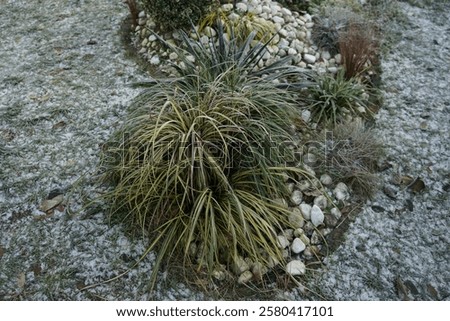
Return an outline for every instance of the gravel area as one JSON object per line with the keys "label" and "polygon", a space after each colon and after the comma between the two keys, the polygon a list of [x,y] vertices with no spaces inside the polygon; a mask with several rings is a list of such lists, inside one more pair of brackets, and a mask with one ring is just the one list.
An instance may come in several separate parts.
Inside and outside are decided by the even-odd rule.
{"label": "gravel area", "polygon": [[[326,270],[317,283],[317,287],[327,299],[338,300],[450,300],[450,238],[449,193],[450,175],[449,168],[450,152],[449,135],[450,113],[450,38],[450,4],[435,4],[434,8],[422,9],[400,2],[400,9],[410,22],[395,27],[403,40],[394,46],[382,61],[384,105],[377,116],[376,132],[383,140],[386,150],[387,169],[381,173],[384,185],[383,190],[376,195],[373,201],[367,203],[347,233],[346,240],[329,259]],[[419,183],[408,188],[399,182],[405,175],[422,180],[426,186],[423,191],[415,193],[414,186],[421,187]]]}
{"label": "gravel area", "polygon": [[[149,255],[128,273],[114,281],[90,288],[85,287],[116,276],[127,271],[145,250],[144,243],[127,237],[119,226],[109,226],[102,212],[87,212],[82,206],[84,200],[93,194],[93,179],[101,146],[123,119],[128,105],[137,92],[128,86],[132,82],[144,80],[146,76],[135,60],[127,59],[119,30],[122,22],[128,14],[126,6],[117,0],[56,0],[42,4],[40,0],[0,0],[0,300],[145,300],[150,298],[147,288],[153,256]],[[319,273],[306,284],[322,296],[318,299],[343,300],[450,300],[449,203],[448,195],[450,182],[448,133],[450,116],[449,72],[450,66],[450,5],[421,9],[400,1],[400,9],[410,22],[397,27],[402,39],[383,60],[383,86],[385,105],[379,112],[376,129],[386,146],[386,168],[381,174],[386,187],[367,203],[347,232],[346,240],[326,261],[323,273]],[[163,300],[200,299],[209,298],[163,275],[154,298]],[[65,191],[68,207],[45,218],[39,208],[51,190]],[[282,298],[293,299],[306,299],[299,288]],[[401,183],[406,176],[420,179],[410,188]],[[420,191],[422,180],[426,187]]]}

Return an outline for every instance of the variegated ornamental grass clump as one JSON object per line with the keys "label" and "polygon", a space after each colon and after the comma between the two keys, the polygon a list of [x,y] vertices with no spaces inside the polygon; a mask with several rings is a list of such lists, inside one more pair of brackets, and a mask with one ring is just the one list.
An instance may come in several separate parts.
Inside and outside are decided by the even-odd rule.
{"label": "variegated ornamental grass clump", "polygon": [[[294,118],[298,117],[294,98],[272,81],[277,78],[294,74],[298,70],[278,64],[255,72],[261,48],[249,47],[253,33],[242,44],[232,39],[227,44],[222,40],[215,46],[207,46],[184,37],[187,52],[174,48],[185,63],[184,68],[178,67],[180,77],[138,84],[146,88],[132,106],[132,110],[124,125],[116,134],[103,158],[104,177],[112,186],[105,199],[112,204],[111,217],[141,230],[152,238],[148,250],[157,250],[158,254],[152,280],[154,285],[157,271],[163,262],[183,262],[183,266],[196,269],[211,278],[215,269],[222,264],[230,266],[240,255],[265,264],[272,260],[284,261],[276,240],[277,233],[288,226],[288,209],[273,200],[288,197],[285,181],[286,170],[295,175],[306,175],[300,169],[286,168],[286,162],[294,158],[285,143],[291,140],[289,127]],[[195,63],[185,57],[193,54],[196,58]],[[192,244],[198,245],[198,251],[191,253]]]}

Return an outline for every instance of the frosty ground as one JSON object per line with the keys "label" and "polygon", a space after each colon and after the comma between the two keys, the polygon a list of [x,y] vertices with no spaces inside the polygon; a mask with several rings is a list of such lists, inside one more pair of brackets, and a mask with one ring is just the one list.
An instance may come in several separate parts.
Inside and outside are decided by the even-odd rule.
{"label": "frosty ground", "polygon": [[[97,0],[52,1],[44,6],[39,0],[23,1],[0,0],[0,295],[0,299],[54,300],[144,300],[149,298],[147,287],[153,256],[149,255],[134,269],[113,281],[90,288],[86,287],[124,273],[145,252],[145,241],[127,238],[120,226],[108,226],[103,211],[83,210],[84,201],[94,195],[95,173],[102,145],[124,118],[128,105],[137,92],[128,86],[147,77],[135,60],[127,59],[119,30],[127,14],[127,8],[119,1]],[[380,174],[390,195],[381,191],[363,209],[349,229],[345,241],[327,260],[323,269],[305,282],[307,287],[315,290],[316,295],[305,297],[301,288],[279,293],[273,299],[386,300],[412,299],[427,300],[450,300],[449,204],[448,194],[450,181],[449,168],[450,147],[448,141],[450,105],[449,83],[450,49],[450,10],[450,6],[418,8],[399,1],[400,12],[406,20],[394,30],[401,40],[383,57],[383,89],[385,102],[377,117],[376,131],[385,143],[388,168]],[[169,300],[211,298],[169,278],[162,277],[155,298]],[[63,211],[44,218],[38,208],[50,191],[58,188],[64,192],[69,206]],[[426,186],[424,191],[415,193],[396,184],[395,179],[405,175],[422,178]]]}

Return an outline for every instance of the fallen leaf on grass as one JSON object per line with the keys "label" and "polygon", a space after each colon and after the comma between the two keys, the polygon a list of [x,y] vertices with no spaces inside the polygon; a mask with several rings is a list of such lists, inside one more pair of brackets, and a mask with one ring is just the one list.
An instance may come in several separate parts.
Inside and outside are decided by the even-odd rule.
{"label": "fallen leaf on grass", "polygon": [[80,281],[76,282],[76,288],[79,290],[81,290],[86,287],[86,285],[83,281]]}
{"label": "fallen leaf on grass", "polygon": [[424,182],[420,177],[414,178],[408,175],[403,175],[398,178],[397,183],[401,185],[406,186],[406,188],[410,190],[414,193],[418,193],[422,191],[426,186]]}
{"label": "fallen leaf on grass", "polygon": [[5,251],[4,250],[2,246],[0,246],[0,258],[3,256]]}
{"label": "fallen leaf on grass", "polygon": [[29,97],[28,98],[34,101],[41,102],[45,102],[49,100],[51,96],[48,92],[43,95],[38,96],[40,95],[33,94],[29,95]]}
{"label": "fallen leaf on grass", "polygon": [[57,123],[52,126],[52,129],[59,129],[64,127],[68,124],[64,121],[61,121]]}
{"label": "fallen leaf on grass", "polygon": [[403,302],[404,301],[411,301],[411,300],[408,295],[408,291],[409,292],[407,288],[404,284],[400,277],[397,277],[395,281],[395,285],[397,293],[397,294]]}
{"label": "fallen leaf on grass", "polygon": [[408,185],[412,183],[414,179],[414,178],[408,175],[404,175],[399,178],[399,183],[402,185]]}
{"label": "fallen leaf on grass", "polygon": [[32,271],[33,272],[35,277],[41,275],[42,271],[41,265],[38,263],[36,263],[31,266],[30,271]]}
{"label": "fallen leaf on grass", "polygon": [[431,284],[427,284],[427,286],[426,287],[428,292],[434,300],[439,300],[439,296],[437,291]]}
{"label": "fallen leaf on grass", "polygon": [[45,199],[41,204],[39,209],[43,212],[49,214],[50,211],[52,211],[62,205],[64,198],[62,194],[61,194],[49,199]]}
{"label": "fallen leaf on grass", "polygon": [[412,182],[412,183],[408,185],[408,189],[409,189],[414,193],[418,193],[425,189],[426,186],[423,180],[418,177]]}

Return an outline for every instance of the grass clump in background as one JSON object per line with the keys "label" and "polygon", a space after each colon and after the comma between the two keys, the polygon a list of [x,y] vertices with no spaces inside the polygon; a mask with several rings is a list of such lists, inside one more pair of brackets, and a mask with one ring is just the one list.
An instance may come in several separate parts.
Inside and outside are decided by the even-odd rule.
{"label": "grass clump in background", "polygon": [[347,31],[340,34],[338,42],[339,44],[339,51],[341,55],[345,72],[345,78],[348,80],[355,77],[360,77],[371,68],[372,65],[378,65],[378,60],[377,56],[378,48],[377,42],[373,30],[370,26],[363,26],[359,24],[350,24],[347,29]]}
{"label": "grass clump in background", "polygon": [[[234,39],[225,45],[222,39],[217,46],[207,46],[184,38],[188,54],[195,54],[196,61],[179,68],[179,78],[151,81],[140,85],[146,87],[132,108],[131,114],[110,145],[103,158],[104,179],[112,186],[105,198],[112,206],[111,217],[141,231],[152,238],[147,252],[157,249],[158,255],[152,278],[152,285],[156,280],[156,273],[163,263],[180,263],[211,279],[216,271],[224,265],[229,268],[241,256],[263,264],[275,261],[284,262],[276,240],[276,234],[288,225],[288,208],[273,200],[289,197],[285,182],[286,161],[294,158],[285,143],[292,140],[288,127],[297,115],[294,98],[272,81],[288,73],[289,67],[266,67],[264,79],[260,76],[263,71],[251,72],[261,58],[258,54],[261,48],[248,50],[254,32],[241,45]],[[187,57],[178,50],[180,57]],[[300,170],[290,169],[300,174]]]}
{"label": "grass clump in background", "polygon": [[302,98],[306,104],[307,108],[311,111],[312,120],[317,123],[321,124],[325,126],[329,125],[333,126],[350,118],[355,117],[370,118],[372,115],[369,105],[368,94],[367,95],[368,88],[355,78],[346,79],[344,70],[340,70],[336,75],[330,74],[318,74],[314,76],[312,86],[308,88],[306,98]]}

